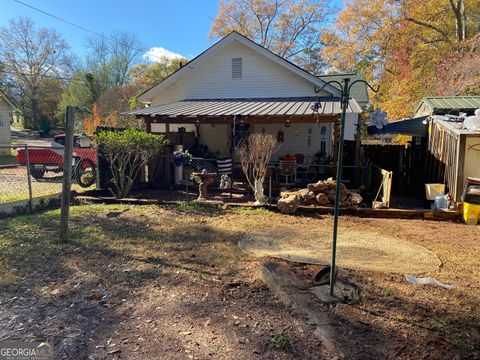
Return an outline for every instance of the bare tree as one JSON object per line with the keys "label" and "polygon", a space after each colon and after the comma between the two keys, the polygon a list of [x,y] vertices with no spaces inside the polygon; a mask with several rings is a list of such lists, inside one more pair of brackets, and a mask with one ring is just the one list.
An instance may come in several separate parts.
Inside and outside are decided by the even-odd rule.
{"label": "bare tree", "polygon": [[34,23],[30,18],[19,18],[10,20],[8,27],[0,27],[0,61],[5,65],[5,73],[11,76],[15,94],[23,111],[27,127],[37,128],[42,114],[42,101],[46,96],[40,91],[45,84],[41,84],[48,79],[63,79],[69,76],[73,61],[73,57],[69,52],[69,46],[58,32],[52,29],[35,29]]}
{"label": "bare tree", "polygon": [[313,73],[319,73],[324,65],[321,56],[322,42],[320,38],[322,29],[327,25],[331,11],[328,0],[229,0],[220,2],[217,17],[214,19],[209,37],[216,38],[224,36],[232,31],[236,31],[259,43],[280,56],[296,63]]}
{"label": "bare tree", "polygon": [[252,190],[254,191],[255,201],[256,199],[255,205],[265,205],[265,199],[263,186],[268,170],[268,164],[272,156],[278,149],[279,145],[274,137],[269,134],[260,133],[250,134],[247,140],[241,140],[235,149],[239,157],[242,169]]}
{"label": "bare tree", "polygon": [[87,67],[99,83],[103,91],[111,87],[128,84],[131,80],[129,74],[132,67],[136,64],[144,50],[138,38],[135,34],[126,32],[115,32],[108,36],[96,37],[92,37],[87,40],[87,48],[89,52],[87,59]]}

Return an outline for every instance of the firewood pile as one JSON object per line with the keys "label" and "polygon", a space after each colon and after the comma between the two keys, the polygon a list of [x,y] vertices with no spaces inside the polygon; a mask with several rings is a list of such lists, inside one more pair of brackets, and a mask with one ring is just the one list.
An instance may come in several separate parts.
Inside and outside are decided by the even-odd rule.
{"label": "firewood pile", "polygon": [[[329,177],[327,180],[319,181],[316,183],[308,184],[306,189],[302,189],[291,191],[286,191],[281,193],[277,203],[279,210],[283,213],[291,214],[295,213],[299,205],[332,206],[333,206],[335,201],[336,181]],[[357,192],[348,190],[344,184],[340,182],[340,207],[358,207],[363,201],[362,196]]]}

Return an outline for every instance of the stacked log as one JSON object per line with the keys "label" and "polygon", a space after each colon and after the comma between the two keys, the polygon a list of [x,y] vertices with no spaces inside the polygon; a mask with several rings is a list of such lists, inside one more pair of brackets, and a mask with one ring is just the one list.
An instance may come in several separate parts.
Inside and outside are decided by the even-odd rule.
{"label": "stacked log", "polygon": [[280,198],[277,203],[277,206],[279,210],[283,213],[287,214],[291,214],[295,213],[297,209],[299,204],[300,197],[297,193],[293,193],[285,194],[287,193],[282,193]]}
{"label": "stacked log", "polygon": [[[333,206],[335,201],[336,181],[329,177],[327,180],[319,181],[315,183],[308,184],[306,189],[282,192],[278,201],[277,206],[282,213],[295,213],[299,205]],[[344,184],[340,182],[340,207],[358,207],[363,201],[362,196],[357,192],[348,190]]]}

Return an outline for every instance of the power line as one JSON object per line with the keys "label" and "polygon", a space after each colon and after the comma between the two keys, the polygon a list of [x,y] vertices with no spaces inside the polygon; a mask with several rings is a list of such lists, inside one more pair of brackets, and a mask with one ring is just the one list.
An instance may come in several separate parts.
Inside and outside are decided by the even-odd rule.
{"label": "power line", "polygon": [[[32,9],[60,21],[96,36],[100,37],[116,45],[117,43],[115,40],[104,35],[88,29],[80,25],[74,23],[68,20],[62,18],[53,14],[40,9],[24,2],[19,0],[12,0],[22,5]],[[149,54],[149,57],[153,57],[162,61],[166,59],[159,56],[153,54]],[[134,49],[140,52],[145,52],[145,49],[135,48]]]}
{"label": "power line", "polygon": [[99,33],[90,30],[82,26],[76,24],[65,19],[59,17],[55,15],[35,7],[24,2],[19,0],[13,0],[16,2],[27,7],[51,17],[82,30],[92,34],[103,38],[109,41],[113,41],[114,42],[115,41]]}

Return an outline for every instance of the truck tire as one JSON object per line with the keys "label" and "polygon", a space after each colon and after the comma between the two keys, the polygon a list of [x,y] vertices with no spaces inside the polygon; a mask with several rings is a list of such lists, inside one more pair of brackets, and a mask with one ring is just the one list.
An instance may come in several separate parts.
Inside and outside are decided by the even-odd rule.
{"label": "truck tire", "polygon": [[43,178],[45,173],[45,169],[44,167],[40,168],[36,168],[32,165],[30,169],[30,174],[33,178],[38,180]]}
{"label": "truck tire", "polygon": [[77,180],[79,185],[83,188],[87,188],[95,184],[96,180],[96,168],[94,162],[89,159],[82,159],[80,164],[78,176]]}

